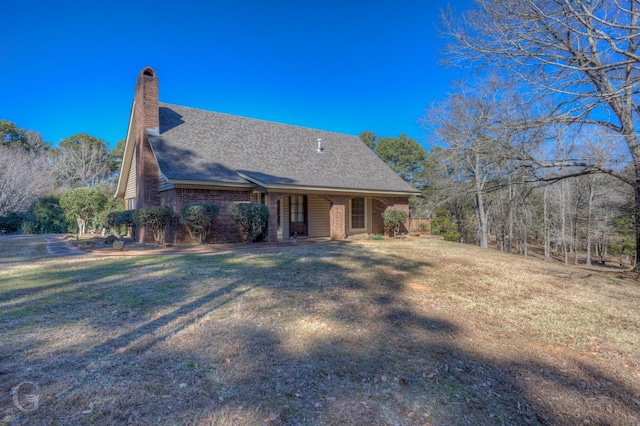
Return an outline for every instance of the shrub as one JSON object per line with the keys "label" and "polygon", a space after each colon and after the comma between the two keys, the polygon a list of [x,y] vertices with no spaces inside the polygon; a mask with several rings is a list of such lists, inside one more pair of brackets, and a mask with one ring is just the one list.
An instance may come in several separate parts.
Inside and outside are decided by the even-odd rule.
{"label": "shrub", "polygon": [[[133,228],[136,224],[136,218],[138,214],[138,211],[134,209],[135,210],[126,210],[118,213],[114,220],[115,227],[116,226],[124,227],[124,233],[126,234],[128,228]],[[135,242],[136,235],[135,230],[132,230],[131,234]]]}
{"label": "shrub", "polygon": [[445,215],[437,214],[435,218],[432,221],[431,233],[434,235],[438,235],[443,237],[447,241],[460,242],[461,235],[456,225]]}
{"label": "shrub", "polygon": [[233,221],[241,226],[242,230],[246,234],[248,243],[256,242],[260,237],[264,235],[264,229],[268,222],[269,217],[269,213],[268,209],[265,205],[256,203],[241,203],[230,205],[227,209],[227,211]]}
{"label": "shrub", "polygon": [[146,227],[152,231],[156,243],[163,243],[166,229],[173,218],[173,210],[167,206],[157,206],[155,207],[145,208],[137,210],[136,219],[136,225]]}
{"label": "shrub", "polygon": [[384,240],[384,236],[380,234],[372,234],[370,237],[371,240]]}
{"label": "shrub", "polygon": [[21,228],[24,218],[22,214],[14,212],[10,212],[5,216],[0,216],[0,233],[12,233],[17,232]]}
{"label": "shrub", "polygon": [[219,207],[215,205],[205,204],[190,204],[184,206],[181,210],[179,220],[181,224],[185,226],[191,237],[198,240],[199,244],[202,244],[216,219],[219,212]]}
{"label": "shrub", "polygon": [[43,196],[33,203],[22,224],[22,232],[26,234],[61,233],[68,232],[68,222],[63,210],[60,206],[58,197],[53,195],[48,196]]}
{"label": "shrub", "polygon": [[71,220],[75,219],[77,223],[77,232],[81,234],[85,233],[87,224],[99,214],[103,209],[108,200],[107,196],[101,191],[95,188],[76,188],[64,192],[60,197],[60,205],[64,211],[66,216]]}
{"label": "shrub", "polygon": [[118,219],[123,212],[121,211],[106,211],[101,214],[101,221],[110,231],[114,233],[119,237],[124,236],[127,230],[127,224],[119,222]]}
{"label": "shrub", "polygon": [[383,222],[386,229],[393,231],[393,236],[395,237],[399,231],[400,225],[407,220],[408,216],[406,212],[398,210],[392,209],[386,209],[382,214]]}

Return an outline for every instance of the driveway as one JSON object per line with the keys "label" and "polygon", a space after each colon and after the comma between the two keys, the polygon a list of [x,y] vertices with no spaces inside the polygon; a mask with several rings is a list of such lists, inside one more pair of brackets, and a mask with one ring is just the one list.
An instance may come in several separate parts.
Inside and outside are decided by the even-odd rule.
{"label": "driveway", "polygon": [[74,243],[64,239],[62,234],[37,234],[35,235],[2,235],[1,239],[15,239],[38,238],[44,238],[46,242],[46,247],[49,254],[64,256],[74,256],[87,254],[86,252],[77,247]]}

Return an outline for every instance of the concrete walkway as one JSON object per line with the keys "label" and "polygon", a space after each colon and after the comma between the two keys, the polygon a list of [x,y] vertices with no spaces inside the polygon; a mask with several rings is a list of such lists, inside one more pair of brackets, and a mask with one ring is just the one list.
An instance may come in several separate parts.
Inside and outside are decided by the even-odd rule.
{"label": "concrete walkway", "polygon": [[55,255],[66,256],[72,256],[85,255],[86,252],[77,247],[73,242],[64,239],[62,235],[44,235],[47,245],[46,247],[49,254]]}

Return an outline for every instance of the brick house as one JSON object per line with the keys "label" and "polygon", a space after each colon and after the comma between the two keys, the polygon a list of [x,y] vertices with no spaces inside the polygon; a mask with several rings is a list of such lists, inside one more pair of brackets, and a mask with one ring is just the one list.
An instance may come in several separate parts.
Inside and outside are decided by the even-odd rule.
{"label": "brick house", "polygon": [[[340,240],[359,234],[383,233],[382,211],[391,208],[408,212],[408,199],[420,193],[402,180],[357,137],[348,135],[224,114],[158,102],[158,79],[154,70],[148,66],[138,75],[126,141],[126,145],[115,196],[124,199],[127,209],[164,205],[171,206],[177,216],[184,205],[195,203],[215,204],[221,208],[212,238],[221,241],[238,241],[241,237],[239,228],[226,214],[227,205],[252,201],[267,204],[270,214],[267,232],[269,240],[286,240],[295,233],[300,237],[324,237]],[[166,235],[166,242],[191,243],[190,234],[175,220]],[[145,240],[145,233],[140,231],[139,240]]]}

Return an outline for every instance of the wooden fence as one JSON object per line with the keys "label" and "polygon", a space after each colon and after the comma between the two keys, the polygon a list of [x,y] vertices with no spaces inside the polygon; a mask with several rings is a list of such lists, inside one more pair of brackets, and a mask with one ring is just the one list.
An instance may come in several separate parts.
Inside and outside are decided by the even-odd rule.
{"label": "wooden fence", "polygon": [[403,223],[408,233],[413,234],[422,234],[431,235],[431,218],[410,218]]}

